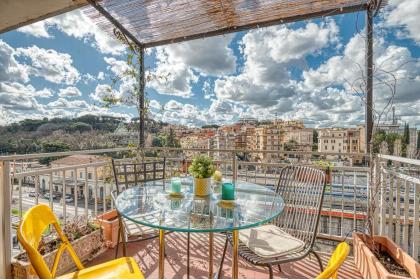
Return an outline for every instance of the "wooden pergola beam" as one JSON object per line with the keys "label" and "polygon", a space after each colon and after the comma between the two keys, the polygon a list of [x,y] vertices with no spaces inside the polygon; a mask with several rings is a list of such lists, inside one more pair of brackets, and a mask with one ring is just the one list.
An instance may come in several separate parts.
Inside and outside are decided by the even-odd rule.
{"label": "wooden pergola beam", "polygon": [[147,48],[155,47],[169,44],[176,43],[198,39],[202,39],[215,36],[223,35],[260,28],[273,26],[275,25],[291,23],[300,21],[313,19],[320,18],[327,16],[332,16],[341,14],[357,12],[362,11],[367,9],[367,4],[359,4],[352,6],[348,7],[344,7],[341,9],[334,9],[324,10],[321,12],[317,12],[301,15],[282,18],[268,21],[264,21],[257,23],[247,24],[240,26],[233,26],[208,32],[196,34],[180,37],[173,39],[162,40],[144,44],[144,47]]}

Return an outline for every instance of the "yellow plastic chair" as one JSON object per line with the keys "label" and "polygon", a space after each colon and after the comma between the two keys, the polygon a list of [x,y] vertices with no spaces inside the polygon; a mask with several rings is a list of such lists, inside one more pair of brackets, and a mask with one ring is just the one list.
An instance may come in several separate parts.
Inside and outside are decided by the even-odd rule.
{"label": "yellow plastic chair", "polygon": [[[58,277],[61,279],[88,279],[92,278],[111,279],[121,278],[128,279],[134,278],[139,279],[145,279],[134,259],[130,257],[121,258],[91,267],[85,269],[67,238],[61,229],[55,216],[49,207],[45,205],[37,205],[26,212],[21,221],[17,233],[18,239],[26,251],[33,267],[38,275],[41,279],[50,279],[57,278],[56,273],[60,258],[64,251],[67,249],[76,266],[78,271]],[[49,225],[53,225],[62,241],[55,257],[51,271],[38,251],[38,247],[43,233]]]}
{"label": "yellow plastic chair", "polygon": [[338,277],[338,270],[340,267],[344,262],[350,251],[350,248],[348,244],[344,242],[341,242],[336,248],[331,257],[325,270],[315,278],[318,279],[337,279]]}

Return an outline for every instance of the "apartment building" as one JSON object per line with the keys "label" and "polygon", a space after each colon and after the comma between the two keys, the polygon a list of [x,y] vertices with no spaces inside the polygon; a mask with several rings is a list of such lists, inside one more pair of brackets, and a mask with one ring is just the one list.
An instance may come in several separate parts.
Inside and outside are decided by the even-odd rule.
{"label": "apartment building", "polygon": [[[93,167],[77,167],[77,166],[107,161],[109,159],[103,156],[78,154],[65,157],[51,162],[50,164],[53,169],[64,167],[75,167],[64,171],[53,171],[52,182],[53,192],[63,195],[63,177],[64,177],[66,189],[65,190],[65,194],[75,195],[76,188],[78,197],[83,197],[85,193],[85,183],[87,182],[87,186],[89,198],[93,198],[95,180],[99,180],[97,196],[102,200],[103,196],[109,194],[104,192],[103,184],[105,177],[112,175],[109,167],[107,168],[103,166]],[[51,177],[48,175],[40,175],[40,188],[41,192],[48,191]]]}
{"label": "apartment building", "polygon": [[[360,154],[365,152],[365,130],[364,126],[359,126],[355,128],[326,128],[318,130],[318,152],[323,152],[332,154],[336,154],[339,156],[344,153],[356,153]],[[343,156],[342,159],[347,159],[353,163],[361,163],[363,159],[363,155],[354,155],[350,156]],[[329,157],[333,159],[337,156]]]}
{"label": "apartment building", "polygon": [[[211,134],[210,134],[204,133],[206,134],[198,134],[186,135],[181,138],[180,137],[180,142],[181,148],[189,149],[190,148],[195,149],[193,148],[202,149],[209,149],[213,147]],[[197,152],[191,151],[185,151],[185,156],[188,158],[192,158],[196,153]]]}
{"label": "apartment building", "polygon": [[283,140],[285,144],[290,143],[291,151],[295,151],[310,152],[312,151],[313,137],[313,129],[300,127],[298,126],[288,126],[283,129],[284,135]]}
{"label": "apartment building", "polygon": [[[252,149],[260,151],[282,151],[283,149],[284,134],[278,126],[274,125],[265,125],[255,129],[254,138]],[[283,158],[283,154],[277,153],[266,153],[260,152],[262,153],[255,153],[251,154],[252,159],[261,162],[272,162],[279,159]]]}
{"label": "apartment building", "polygon": [[318,152],[337,153],[335,154],[346,153],[359,153],[361,149],[360,146],[360,130],[357,128],[325,128],[319,130],[318,135]]}

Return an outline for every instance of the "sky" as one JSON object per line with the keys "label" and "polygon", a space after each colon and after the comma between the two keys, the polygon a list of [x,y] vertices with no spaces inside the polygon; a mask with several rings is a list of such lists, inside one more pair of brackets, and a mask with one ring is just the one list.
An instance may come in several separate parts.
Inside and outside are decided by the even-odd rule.
{"label": "sky", "polygon": [[[148,49],[145,60],[146,70],[153,76],[161,76],[147,82],[146,88],[151,115],[154,119],[176,124],[199,126],[206,124],[226,124],[234,122],[243,117],[253,117],[259,119],[301,119],[309,127],[353,126],[364,122],[364,112],[365,12],[355,13],[258,29]],[[112,78],[127,68],[126,59],[127,52],[121,44],[101,30],[80,9],[30,25],[0,35],[0,125],[22,120],[61,117],[74,117],[86,114],[111,115],[127,119],[138,116],[135,107],[123,105],[106,108],[102,101],[112,83]],[[419,22],[420,0],[390,0],[386,8],[382,9],[374,21],[374,104],[376,117],[383,121],[390,120],[392,105],[403,122],[420,128],[420,26]],[[123,78],[114,88],[116,96],[125,96],[134,82],[128,78]]]}

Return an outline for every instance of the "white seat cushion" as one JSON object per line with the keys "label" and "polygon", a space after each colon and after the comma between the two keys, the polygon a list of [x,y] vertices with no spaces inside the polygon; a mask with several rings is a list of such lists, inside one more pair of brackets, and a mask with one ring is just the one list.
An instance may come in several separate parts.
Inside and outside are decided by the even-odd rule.
{"label": "white seat cushion", "polygon": [[298,239],[285,232],[278,227],[274,225],[265,225],[263,226],[249,229],[241,230],[239,232],[239,237],[240,241],[244,243],[250,250],[261,257],[268,258],[277,257],[300,250],[304,247],[305,243]]}

